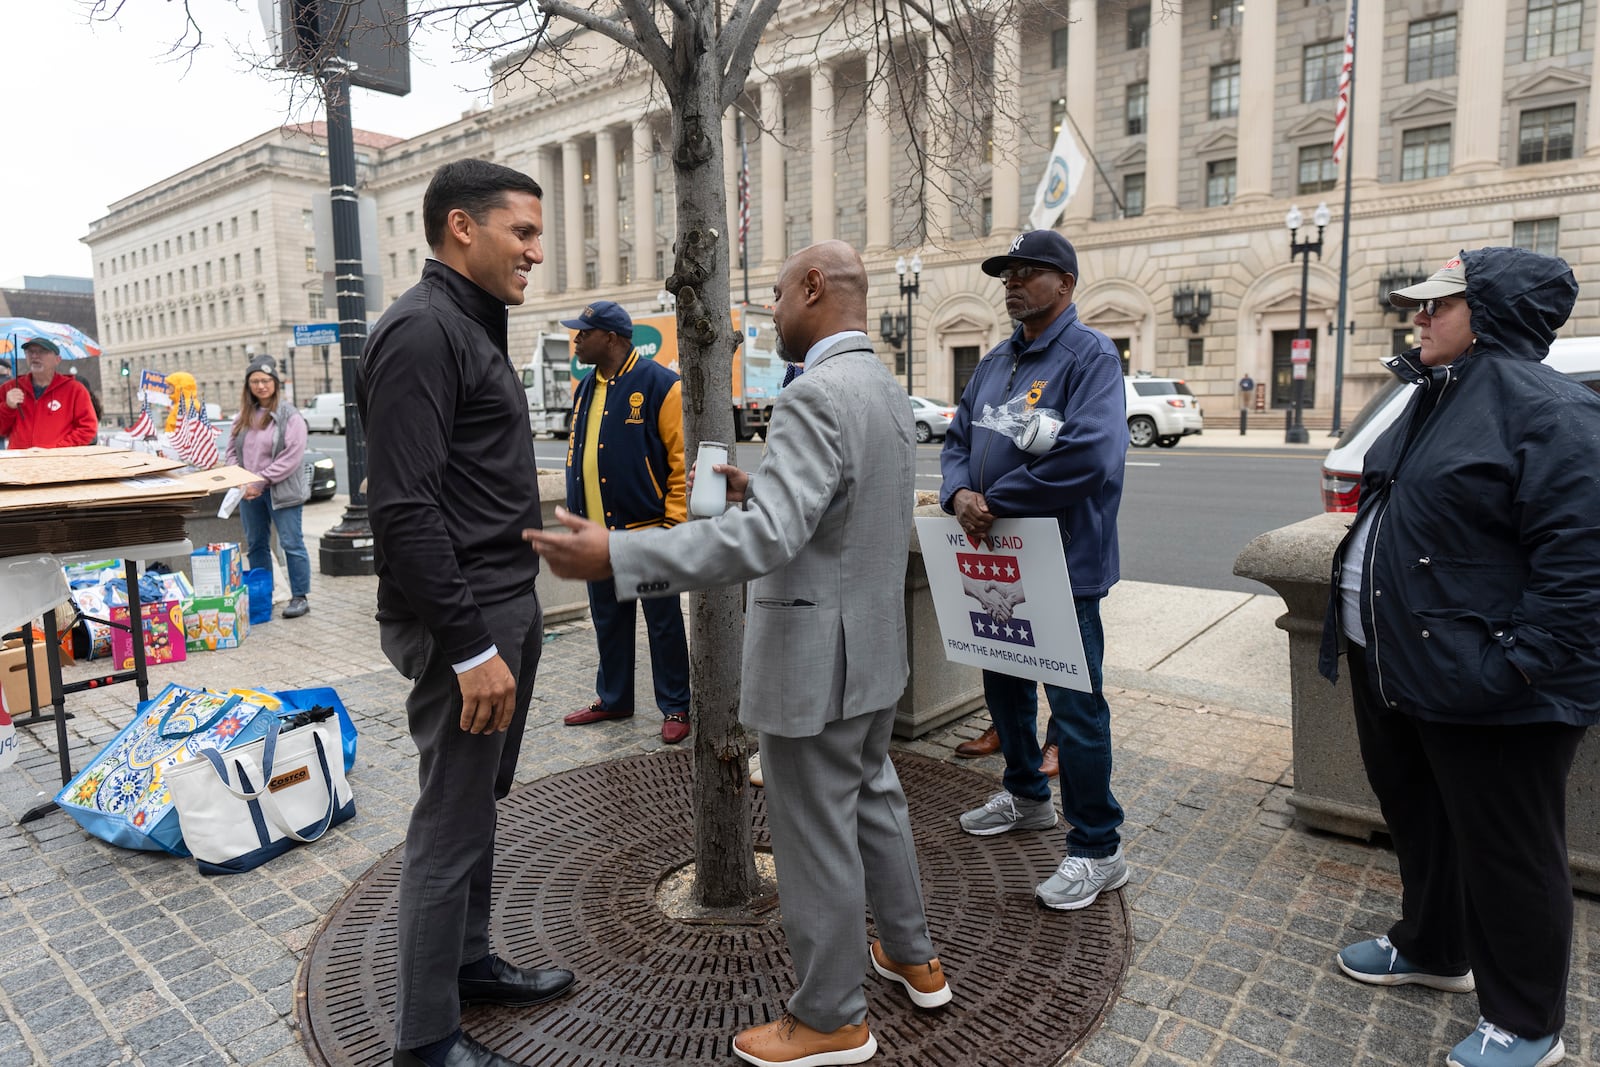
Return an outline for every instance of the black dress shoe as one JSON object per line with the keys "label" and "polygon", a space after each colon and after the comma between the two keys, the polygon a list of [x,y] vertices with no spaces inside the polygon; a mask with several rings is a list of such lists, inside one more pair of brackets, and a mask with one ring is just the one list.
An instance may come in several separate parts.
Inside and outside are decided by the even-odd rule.
{"label": "black dress shoe", "polygon": [[491,1003],[505,1006],[524,1007],[543,1003],[563,994],[573,985],[576,976],[568,970],[552,968],[520,968],[497,957],[489,957],[494,977],[490,979],[476,979],[458,978],[459,997],[462,1004]]}
{"label": "black dress shoe", "polygon": [[[445,1060],[446,1067],[524,1067],[489,1049],[464,1033],[450,1049]],[[427,1067],[426,1062],[409,1051],[396,1049],[392,1061],[394,1067]]]}

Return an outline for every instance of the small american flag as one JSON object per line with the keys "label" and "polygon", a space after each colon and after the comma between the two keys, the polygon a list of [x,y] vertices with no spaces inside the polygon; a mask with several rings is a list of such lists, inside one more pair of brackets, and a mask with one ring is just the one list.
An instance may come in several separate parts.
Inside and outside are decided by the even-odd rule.
{"label": "small american flag", "polygon": [[1332,159],[1335,164],[1342,163],[1347,146],[1351,87],[1353,75],[1356,17],[1355,1],[1352,0],[1337,87],[1337,99]]}
{"label": "small american flag", "polygon": [[174,445],[184,460],[197,469],[209,469],[217,464],[218,458],[213,430],[198,403],[191,406],[184,402],[180,408],[179,422],[174,437]]}
{"label": "small american flag", "polygon": [[747,145],[741,136],[740,144],[741,160],[741,167],[738,184],[739,220],[738,235],[741,263],[747,262],[747,245],[750,215],[750,192],[749,159]]}
{"label": "small american flag", "polygon": [[129,431],[130,436],[135,440],[143,440],[155,436],[157,432],[149,409],[148,402],[143,402],[139,416]]}

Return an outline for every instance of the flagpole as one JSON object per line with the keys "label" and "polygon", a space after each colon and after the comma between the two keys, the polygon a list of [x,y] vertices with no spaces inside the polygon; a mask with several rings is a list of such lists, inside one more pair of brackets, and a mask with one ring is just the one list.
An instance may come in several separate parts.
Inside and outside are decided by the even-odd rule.
{"label": "flagpole", "polygon": [[[1356,57],[1352,43],[1346,110],[1346,130],[1344,142],[1344,161],[1345,165],[1338,314],[1336,322],[1337,331],[1332,422],[1330,436],[1337,437],[1342,435],[1342,394],[1348,294],[1349,260],[1351,240],[1351,205],[1352,199],[1351,178],[1353,171],[1353,139],[1351,132],[1353,127],[1356,80]],[[1351,6],[1347,35],[1354,42],[1359,0],[1350,0]]]}
{"label": "flagpole", "polygon": [[1110,178],[1099,162],[1098,158],[1082,135],[1081,130],[1071,116],[1069,111],[1063,106],[1063,114],[1067,122],[1072,126],[1074,133],[1078,140],[1081,150],[1086,153],[1106,184],[1119,216],[1125,215],[1125,208],[1112,183]]}

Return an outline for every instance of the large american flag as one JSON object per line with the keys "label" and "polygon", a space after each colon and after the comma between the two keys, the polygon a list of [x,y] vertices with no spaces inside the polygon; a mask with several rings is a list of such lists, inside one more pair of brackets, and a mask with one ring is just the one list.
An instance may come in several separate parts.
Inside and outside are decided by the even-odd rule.
{"label": "large american flag", "polygon": [[1355,0],[1352,0],[1338,81],[1334,139],[1332,157],[1335,164],[1342,162],[1347,148],[1351,84],[1353,75],[1356,17]]}
{"label": "large american flag", "polygon": [[738,235],[741,263],[747,262],[747,244],[750,214],[750,194],[749,157],[746,143],[741,135],[740,144],[741,166],[738,184],[738,198],[739,214]]}

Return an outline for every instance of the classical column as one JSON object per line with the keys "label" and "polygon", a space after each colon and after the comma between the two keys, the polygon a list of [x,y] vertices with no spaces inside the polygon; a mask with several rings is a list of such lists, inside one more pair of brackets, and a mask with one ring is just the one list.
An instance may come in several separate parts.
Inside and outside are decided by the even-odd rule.
{"label": "classical column", "polygon": [[997,235],[1011,235],[1021,227],[1020,196],[1020,162],[1021,138],[1018,117],[1023,107],[1020,92],[1021,54],[1020,29],[1014,20],[1006,20],[997,28],[994,49],[994,88],[996,100],[992,116],[990,184],[992,232]]}
{"label": "classical column", "polygon": [[786,255],[787,238],[785,220],[785,152],[779,137],[782,130],[782,91],[780,83],[775,78],[762,82],[760,89],[760,105],[763,130],[760,143],[761,169],[760,223],[762,262],[775,265],[781,262]]}
{"label": "classical column", "polygon": [[1501,166],[1501,124],[1506,43],[1507,0],[1476,0],[1458,21],[1457,102],[1453,129],[1452,174],[1497,169]]}
{"label": "classical column", "polygon": [[867,54],[870,90],[865,119],[866,242],[868,251],[888,249],[891,243],[892,225],[892,208],[890,204],[892,139],[888,118],[888,87],[884,80],[889,76],[882,68],[882,56],[876,47]]}
{"label": "classical column", "polygon": [[566,290],[572,292],[585,289],[585,244],[583,226],[583,181],[581,148],[576,138],[562,142],[564,250],[564,262]]}
{"label": "classical column", "polygon": [[619,190],[617,175],[617,155],[615,134],[610,128],[603,128],[595,134],[595,213],[598,250],[598,273],[601,286],[609,291],[620,285]]}
{"label": "classical column", "polygon": [[1070,225],[1089,221],[1094,217],[1095,187],[1101,180],[1088,156],[1094,149],[1098,79],[1096,65],[1097,17],[1098,3],[1093,0],[1073,0],[1068,11],[1072,20],[1068,33],[1067,107],[1077,123],[1077,129],[1086,160],[1086,173],[1081,176],[1081,188],[1065,208],[1063,223]]}
{"label": "classical column", "polygon": [[1600,155],[1600,78],[1591,74],[1591,86],[1587,120],[1586,146],[1585,155],[1592,158]]}
{"label": "classical column", "polygon": [[[929,150],[923,177],[923,197],[925,212],[925,240],[942,244],[948,242],[952,227],[953,215],[952,195],[953,181],[952,173],[954,149],[948,128],[937,119],[927,125],[926,138]],[[924,42],[925,58],[925,88],[932,112],[936,117],[947,109],[952,96],[950,64],[942,59],[942,51],[937,37],[930,32]]]}
{"label": "classical column", "polygon": [[835,145],[833,138],[833,114],[835,103],[832,68],[825,63],[821,63],[812,71],[810,82],[811,104],[811,216],[810,235],[812,243],[832,239],[836,236]]}
{"label": "classical column", "polygon": [[640,118],[633,126],[632,161],[632,191],[633,205],[632,220],[634,280],[657,278],[655,263],[656,240],[654,202],[654,154],[653,129],[649,116]]}
{"label": "classical column", "polygon": [[1380,141],[1384,128],[1381,105],[1383,30],[1386,17],[1385,0],[1363,0],[1358,12],[1354,76],[1354,96],[1347,137],[1351,153],[1352,187],[1378,182]]}
{"label": "classical column", "polygon": [[[545,222],[545,237],[543,242],[545,261],[537,271],[542,291],[546,296],[561,292],[560,267],[565,258],[565,252],[550,238],[555,218],[546,217]],[[544,190],[547,204],[552,196],[554,179],[559,167],[557,151],[554,146],[541,146],[536,153],[538,172],[535,176]]]}
{"label": "classical column", "polygon": [[1235,202],[1241,203],[1269,199],[1272,195],[1272,159],[1277,142],[1273,134],[1275,102],[1274,80],[1277,38],[1277,0],[1250,0],[1245,6],[1237,53],[1240,66],[1240,98],[1237,119],[1237,162]]}
{"label": "classical column", "polygon": [[1181,38],[1182,0],[1167,0],[1159,7],[1153,7],[1148,54],[1148,85],[1146,155],[1147,214],[1176,211],[1178,207],[1178,170],[1181,160],[1179,122],[1182,106],[1180,79],[1182,58]]}

